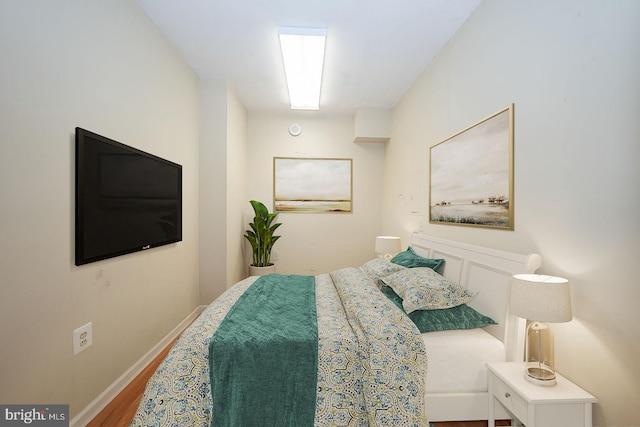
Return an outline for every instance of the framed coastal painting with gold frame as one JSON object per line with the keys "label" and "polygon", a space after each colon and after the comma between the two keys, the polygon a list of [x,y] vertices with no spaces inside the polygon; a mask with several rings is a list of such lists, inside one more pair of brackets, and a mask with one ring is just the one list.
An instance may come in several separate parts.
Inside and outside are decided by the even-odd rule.
{"label": "framed coastal painting with gold frame", "polygon": [[274,157],[273,169],[274,173],[274,212],[323,213],[352,213],[352,159],[328,158],[298,158]]}
{"label": "framed coastal painting with gold frame", "polygon": [[510,230],[514,228],[513,218],[514,130],[514,104],[507,107],[430,147],[430,173],[429,218],[430,223],[484,227]]}

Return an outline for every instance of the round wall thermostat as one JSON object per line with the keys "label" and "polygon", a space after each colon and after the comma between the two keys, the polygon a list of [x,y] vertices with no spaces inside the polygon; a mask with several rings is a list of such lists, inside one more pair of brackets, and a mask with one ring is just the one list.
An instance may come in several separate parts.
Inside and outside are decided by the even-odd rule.
{"label": "round wall thermostat", "polygon": [[293,136],[297,136],[301,134],[302,129],[300,125],[296,123],[289,125],[289,133]]}

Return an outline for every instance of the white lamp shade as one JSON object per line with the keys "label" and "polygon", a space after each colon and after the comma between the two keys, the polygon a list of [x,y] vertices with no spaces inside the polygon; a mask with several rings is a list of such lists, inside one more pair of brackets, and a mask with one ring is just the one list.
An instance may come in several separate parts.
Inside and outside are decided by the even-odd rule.
{"label": "white lamp shade", "polygon": [[563,278],[533,274],[518,274],[513,276],[510,301],[510,312],[514,315],[526,319],[552,323],[567,322],[572,320],[569,280]]}
{"label": "white lamp shade", "polygon": [[401,241],[399,237],[393,236],[377,236],[375,246],[375,252],[381,254],[388,254],[395,255],[401,251]]}

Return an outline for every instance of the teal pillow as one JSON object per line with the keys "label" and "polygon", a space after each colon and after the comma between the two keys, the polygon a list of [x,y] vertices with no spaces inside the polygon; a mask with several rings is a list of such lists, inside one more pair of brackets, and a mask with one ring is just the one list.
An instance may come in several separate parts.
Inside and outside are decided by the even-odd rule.
{"label": "teal pillow", "polygon": [[[408,316],[416,325],[421,333],[437,331],[467,329],[474,329],[497,323],[493,319],[478,312],[467,304],[463,304],[452,308],[428,310],[420,310],[409,313]],[[402,299],[389,287],[384,287],[382,291],[392,302],[402,310],[405,311],[402,305]]]}
{"label": "teal pillow", "polygon": [[423,267],[427,267],[432,269],[437,272],[442,266],[446,261],[443,259],[435,259],[425,258],[415,253],[415,251],[409,246],[407,250],[398,254],[391,259],[391,262],[409,268]]}

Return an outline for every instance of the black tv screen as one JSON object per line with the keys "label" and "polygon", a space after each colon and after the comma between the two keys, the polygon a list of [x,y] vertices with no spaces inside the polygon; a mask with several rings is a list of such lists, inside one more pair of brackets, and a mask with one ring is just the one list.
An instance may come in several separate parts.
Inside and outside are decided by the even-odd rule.
{"label": "black tv screen", "polygon": [[182,241],[182,169],[180,165],[80,128],[76,128],[75,138],[76,146],[76,179],[75,264],[80,265],[176,242]]}

